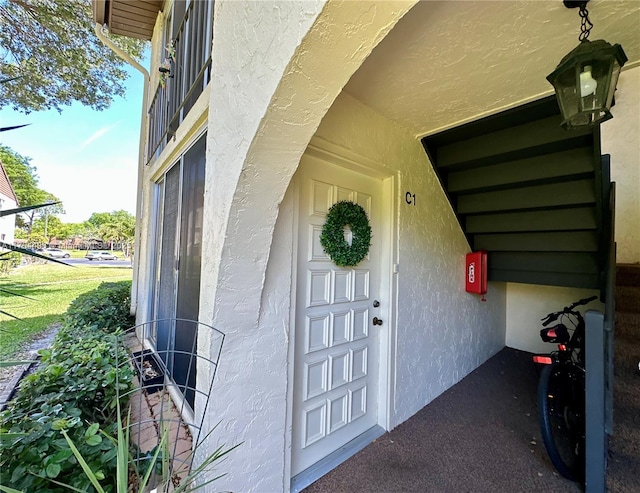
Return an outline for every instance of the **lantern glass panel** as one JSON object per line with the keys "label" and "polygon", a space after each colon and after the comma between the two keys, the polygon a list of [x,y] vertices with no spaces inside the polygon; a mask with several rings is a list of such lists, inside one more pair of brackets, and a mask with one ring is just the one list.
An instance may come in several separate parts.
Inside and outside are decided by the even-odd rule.
{"label": "lantern glass panel", "polygon": [[563,118],[562,125],[568,127],[591,125],[603,122],[612,117],[610,110],[621,67],[626,61],[626,56],[619,44],[613,46],[602,40],[591,42],[585,40],[562,60],[554,72],[547,77],[549,81],[554,87]]}

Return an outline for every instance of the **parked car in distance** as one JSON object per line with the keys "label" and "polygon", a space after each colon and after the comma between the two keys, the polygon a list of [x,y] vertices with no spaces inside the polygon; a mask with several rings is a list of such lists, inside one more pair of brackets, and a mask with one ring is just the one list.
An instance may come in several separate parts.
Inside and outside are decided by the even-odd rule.
{"label": "parked car in distance", "polygon": [[36,252],[54,258],[70,258],[71,256],[69,252],[67,251],[55,248],[45,248],[43,249],[37,249]]}
{"label": "parked car in distance", "polygon": [[86,259],[93,260],[117,260],[117,256],[109,252],[105,251],[89,251],[85,256]]}

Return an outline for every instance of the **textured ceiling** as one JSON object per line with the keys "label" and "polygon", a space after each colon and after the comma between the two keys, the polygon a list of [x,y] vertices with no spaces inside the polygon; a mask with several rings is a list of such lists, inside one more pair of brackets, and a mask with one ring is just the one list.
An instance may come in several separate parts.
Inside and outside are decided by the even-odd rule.
{"label": "textured ceiling", "polygon": [[[442,1],[422,0],[401,19],[391,32],[376,48],[346,86],[345,91],[387,117],[403,124],[419,137],[553,93],[546,78],[563,56],[577,46],[580,23],[579,10],[565,8],[561,0],[478,0],[472,1],[456,0]],[[604,39],[612,44],[620,43],[629,59],[624,69],[640,65],[640,0],[593,0],[588,3],[589,17],[594,25],[589,40]]]}

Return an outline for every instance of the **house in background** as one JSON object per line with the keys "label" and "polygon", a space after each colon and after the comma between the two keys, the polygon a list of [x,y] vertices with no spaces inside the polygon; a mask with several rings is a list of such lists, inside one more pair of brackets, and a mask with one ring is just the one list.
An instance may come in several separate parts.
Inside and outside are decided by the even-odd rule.
{"label": "house in background", "polygon": [[[6,210],[18,208],[18,201],[12,186],[2,163],[0,161],[0,210]],[[13,244],[15,231],[15,214],[12,214],[5,217],[0,217],[0,241],[10,244]]]}
{"label": "house in background", "polygon": [[[221,422],[214,437],[229,445],[244,442],[224,463],[225,477],[215,484],[219,490],[268,492],[298,490],[386,431],[402,423],[505,346],[536,352],[540,317],[579,298],[601,293],[606,252],[607,160],[617,188],[617,262],[640,262],[638,179],[640,166],[640,5],[636,0],[588,3],[594,27],[591,37],[621,44],[629,59],[619,80],[613,121],[571,135],[562,130],[546,76],[577,43],[579,16],[560,1],[394,1],[165,1],[94,0],[94,20],[114,33],[152,40],[152,66],[147,80],[141,144],[133,306],[139,323],[161,319],[194,319],[213,326],[227,334],[206,419],[209,427]],[[340,199],[356,202],[366,209],[374,237],[366,259],[353,268],[338,268],[323,251],[319,238],[329,207]],[[150,346],[196,347],[205,357],[213,351],[208,335],[157,323],[147,336]],[[489,251],[489,289],[485,302],[464,290],[465,254],[480,247]],[[176,381],[206,389],[211,376],[207,368],[187,369],[178,359],[167,362]],[[193,414],[203,408],[197,396],[184,394]]]}

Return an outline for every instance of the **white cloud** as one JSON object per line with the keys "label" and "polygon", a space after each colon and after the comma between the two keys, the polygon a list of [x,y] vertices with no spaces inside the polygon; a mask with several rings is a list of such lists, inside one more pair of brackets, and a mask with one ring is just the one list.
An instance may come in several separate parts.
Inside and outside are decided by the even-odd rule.
{"label": "white cloud", "polygon": [[114,123],[114,124],[101,128],[95,132],[88,138],[83,142],[81,143],[79,148],[82,149],[86,148],[89,144],[98,139],[110,131],[117,126],[119,122]]}

